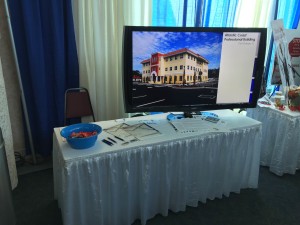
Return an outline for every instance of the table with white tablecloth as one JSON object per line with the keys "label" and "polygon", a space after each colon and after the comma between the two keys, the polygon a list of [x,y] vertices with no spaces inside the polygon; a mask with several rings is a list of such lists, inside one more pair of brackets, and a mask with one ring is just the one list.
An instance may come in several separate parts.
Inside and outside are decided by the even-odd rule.
{"label": "table with white tablecloth", "polygon": [[85,150],[74,150],[60,137],[60,128],[55,128],[53,138],[53,163],[55,196],[61,209],[64,225],[84,225],[121,225],[132,224],[136,219],[140,219],[142,224],[157,214],[168,215],[168,209],[176,212],[185,210],[187,206],[197,207],[199,201],[205,203],[207,199],[223,198],[232,192],[239,193],[242,188],[257,188],[258,184],[260,154],[261,144],[261,123],[257,121],[229,110],[218,110],[213,112],[219,115],[220,121],[230,130],[226,132],[177,132],[166,119],[167,113],[148,116],[98,122],[104,129],[122,122],[131,122],[137,120],[150,121],[149,125],[161,132],[154,137],[151,137],[124,145],[119,142],[112,146],[106,145],[100,140],[109,136],[107,132],[102,132],[99,136],[95,146]]}
{"label": "table with white tablecloth", "polygon": [[271,172],[281,176],[286,173],[295,174],[296,170],[300,167],[300,112],[294,111],[290,111],[287,107],[283,111],[270,107],[259,107],[247,110],[247,116],[262,122],[262,138],[261,161],[261,165],[269,167]]}

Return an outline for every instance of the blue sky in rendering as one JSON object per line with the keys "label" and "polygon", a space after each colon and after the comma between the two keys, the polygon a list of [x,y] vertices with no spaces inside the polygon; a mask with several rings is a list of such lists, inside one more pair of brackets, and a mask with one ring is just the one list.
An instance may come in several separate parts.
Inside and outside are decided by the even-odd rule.
{"label": "blue sky in rendering", "polygon": [[137,70],[142,71],[142,66],[141,61],[145,60],[150,58],[153,53],[159,52],[164,54],[173,51],[178,50],[182,48],[187,48],[196,53],[206,58],[209,62],[208,69],[219,68],[222,44],[222,33],[210,32],[146,32],[142,32],[138,31],[133,33],[133,70]]}

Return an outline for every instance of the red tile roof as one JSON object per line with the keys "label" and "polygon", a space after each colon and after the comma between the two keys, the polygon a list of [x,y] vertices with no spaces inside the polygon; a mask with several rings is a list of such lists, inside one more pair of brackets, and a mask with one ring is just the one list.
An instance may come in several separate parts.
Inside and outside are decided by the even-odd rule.
{"label": "red tile roof", "polygon": [[164,54],[164,57],[168,57],[173,55],[177,55],[182,53],[190,51],[186,48],[182,48],[184,49],[181,49],[174,51]]}
{"label": "red tile roof", "polygon": [[[172,55],[178,55],[182,53],[189,53],[196,57],[197,58],[198,58],[206,62],[207,63],[209,63],[209,61],[202,56],[192,51],[187,48],[183,48],[181,49],[164,54],[160,54],[165,58],[166,57],[174,56]],[[141,62],[143,64],[151,61],[149,60],[151,59],[146,59]]]}
{"label": "red tile roof", "polygon": [[150,62],[150,59],[145,59],[147,60],[143,60],[141,63],[143,64],[144,63]]}
{"label": "red tile roof", "polygon": [[171,52],[164,54],[164,57],[167,57],[180,54],[183,53],[185,53],[186,52],[191,54],[198,58],[199,58],[208,63],[209,63],[208,60],[207,60],[202,56],[192,51],[187,48],[184,48]]}

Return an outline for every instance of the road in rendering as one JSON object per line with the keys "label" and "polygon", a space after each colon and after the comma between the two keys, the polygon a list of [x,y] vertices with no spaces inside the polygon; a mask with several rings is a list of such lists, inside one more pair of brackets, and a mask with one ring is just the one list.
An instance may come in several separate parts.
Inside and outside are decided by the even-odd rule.
{"label": "road in rendering", "polygon": [[204,85],[193,86],[193,85],[188,86],[176,85],[154,85],[139,83],[135,83],[133,86],[133,105],[140,107],[151,107],[155,106],[178,105],[183,105],[212,104],[216,103],[217,89],[217,82]]}

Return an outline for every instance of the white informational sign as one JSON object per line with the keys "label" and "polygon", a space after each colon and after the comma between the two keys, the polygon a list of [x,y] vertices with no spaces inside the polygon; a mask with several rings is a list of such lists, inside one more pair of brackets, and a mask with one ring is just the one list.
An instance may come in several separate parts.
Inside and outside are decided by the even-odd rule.
{"label": "white informational sign", "polygon": [[219,84],[219,88],[217,96],[217,103],[241,103],[248,102],[251,90],[251,81],[253,78],[253,70],[255,62],[258,52],[260,37],[260,33],[236,32],[226,32],[223,34],[222,51],[220,65]]}

